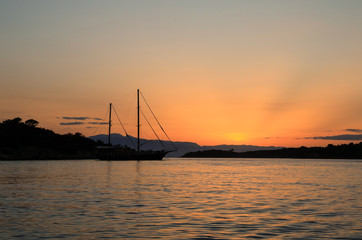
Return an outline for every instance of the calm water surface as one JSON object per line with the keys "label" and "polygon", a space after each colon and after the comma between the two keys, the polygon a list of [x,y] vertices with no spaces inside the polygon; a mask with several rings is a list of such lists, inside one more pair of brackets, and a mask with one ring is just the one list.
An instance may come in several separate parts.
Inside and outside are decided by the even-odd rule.
{"label": "calm water surface", "polygon": [[85,239],[111,238],[118,239],[308,239],[362,239],[362,161],[354,160],[247,159],[166,159],[165,161],[139,162],[112,162],[91,160],[79,161],[34,161],[0,162],[0,239],[58,239],[62,238]]}

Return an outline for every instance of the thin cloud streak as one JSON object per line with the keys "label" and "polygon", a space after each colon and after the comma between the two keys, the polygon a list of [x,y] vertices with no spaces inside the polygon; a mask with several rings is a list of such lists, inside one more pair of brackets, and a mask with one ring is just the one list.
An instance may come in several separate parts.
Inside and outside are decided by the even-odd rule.
{"label": "thin cloud streak", "polygon": [[342,131],[354,132],[358,133],[362,133],[362,129],[345,129]]}
{"label": "thin cloud streak", "polygon": [[362,134],[344,134],[344,135],[326,136],[307,137],[305,139],[323,140],[349,140],[353,141],[358,140],[362,140]]}
{"label": "thin cloud streak", "polygon": [[62,119],[67,120],[86,120],[91,118],[89,117],[62,117]]}
{"label": "thin cloud streak", "polygon": [[85,123],[83,122],[61,122],[60,125],[82,125]]}
{"label": "thin cloud streak", "polygon": [[60,119],[69,120],[77,120],[81,121],[88,120],[94,120],[99,121],[104,119],[93,117],[67,117],[65,116]]}
{"label": "thin cloud streak", "polygon": [[105,125],[110,123],[107,122],[87,122],[87,124],[96,125]]}

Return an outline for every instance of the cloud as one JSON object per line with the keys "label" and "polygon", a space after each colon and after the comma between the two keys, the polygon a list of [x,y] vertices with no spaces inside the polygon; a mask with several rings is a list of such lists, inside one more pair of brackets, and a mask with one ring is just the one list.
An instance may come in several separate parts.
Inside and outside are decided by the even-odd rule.
{"label": "cloud", "polygon": [[[102,122],[100,121],[104,119],[93,117],[70,117],[65,116],[61,117],[57,117],[57,119],[70,120],[75,120],[77,121],[61,122],[60,121],[60,125],[81,125],[85,124],[96,125],[105,125],[109,123],[107,122]],[[93,122],[85,122],[85,120],[96,120]]]}
{"label": "cloud", "polygon": [[84,122],[61,122],[60,125],[80,125],[84,124]]}
{"label": "cloud", "polygon": [[354,132],[358,133],[362,133],[362,129],[345,129],[342,131]]}
{"label": "cloud", "polygon": [[96,125],[105,125],[110,123],[107,122],[87,122],[87,124]]}
{"label": "cloud", "polygon": [[[62,117],[61,118],[61,119],[68,120],[76,120],[80,121],[89,120],[94,120],[99,121],[104,119],[99,118],[87,117],[68,117],[64,116]],[[59,117],[58,118],[59,120]]]}
{"label": "cloud", "polygon": [[69,120],[86,120],[91,118],[89,117],[62,117],[62,119]]}
{"label": "cloud", "polygon": [[307,137],[304,139],[310,139],[319,140],[317,139],[326,140],[352,140],[350,141],[357,140],[362,140],[362,134],[344,134],[344,135],[326,136]]}

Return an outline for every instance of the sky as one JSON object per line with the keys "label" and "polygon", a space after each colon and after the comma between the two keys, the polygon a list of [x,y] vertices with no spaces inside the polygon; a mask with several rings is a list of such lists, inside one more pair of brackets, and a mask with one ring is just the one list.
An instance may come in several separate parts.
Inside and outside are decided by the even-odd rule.
{"label": "sky", "polygon": [[[170,137],[173,141],[192,141],[201,145],[238,144],[296,147],[301,146],[322,146],[362,141],[362,1],[316,0],[295,1],[281,0],[260,1],[232,0],[182,0],[178,1],[144,0],[115,1],[77,0],[50,1],[46,0],[21,1],[17,0],[0,0],[0,121],[20,116],[24,121],[31,118],[36,119],[41,127],[48,128],[58,133],[80,132],[87,136],[106,133],[107,127],[98,124],[106,121],[108,104],[112,102],[120,119],[130,135],[136,135],[136,89],[140,89]],[[118,122],[114,121],[113,131],[123,134]],[[142,136],[151,138],[145,129]],[[146,128],[146,122],[142,120],[142,128]]]}

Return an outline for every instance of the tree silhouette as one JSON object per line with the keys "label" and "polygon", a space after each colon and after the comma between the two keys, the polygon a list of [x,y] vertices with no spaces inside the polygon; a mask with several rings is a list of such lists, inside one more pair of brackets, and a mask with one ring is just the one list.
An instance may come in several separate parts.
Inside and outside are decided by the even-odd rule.
{"label": "tree silhouette", "polygon": [[41,159],[75,159],[94,158],[96,150],[96,143],[92,140],[85,137],[80,133],[61,135],[47,129],[37,127],[39,122],[33,119],[29,119],[24,123],[21,118],[15,118],[10,120],[6,120],[0,123],[0,160],[17,160],[22,159],[26,160]]}
{"label": "tree silhouette", "polygon": [[183,157],[201,158],[205,157],[212,158],[318,158],[341,159],[362,159],[362,142],[356,144],[352,143],[339,145],[334,145],[330,144],[326,147],[307,147],[303,146],[299,148],[286,148],[274,150],[264,150],[244,152],[239,152],[241,153],[219,150],[209,150],[193,152],[186,153]]}
{"label": "tree silhouette", "polygon": [[25,121],[25,124],[30,127],[36,127],[39,123],[39,122],[33,119],[29,119]]}

